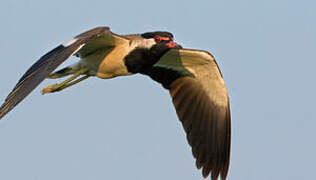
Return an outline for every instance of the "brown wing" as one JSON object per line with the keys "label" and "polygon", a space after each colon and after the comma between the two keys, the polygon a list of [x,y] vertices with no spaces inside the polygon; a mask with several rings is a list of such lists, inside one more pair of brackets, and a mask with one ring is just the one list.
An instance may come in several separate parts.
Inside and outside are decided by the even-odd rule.
{"label": "brown wing", "polygon": [[0,119],[11,110],[29,94],[33,90],[52,72],[62,63],[72,55],[79,51],[80,55],[84,55],[88,53],[92,52],[101,47],[114,46],[118,43],[121,43],[125,39],[121,37],[110,32],[109,27],[97,27],[81,34],[77,36],[73,39],[65,43],[60,45],[43,56],[34,64],[30,67],[18,82],[10,94],[8,95],[3,104],[0,108]]}
{"label": "brown wing", "polygon": [[166,53],[153,67],[166,74],[159,77],[156,72],[154,79],[161,83],[161,78],[170,78],[174,80],[168,84],[164,84],[169,90],[180,121],[181,121],[187,135],[187,139],[192,148],[193,155],[196,159],[196,165],[198,169],[202,168],[203,177],[207,177],[211,172],[211,178],[216,180],[220,174],[222,179],[226,179],[229,167],[230,153],[231,129],[230,116],[229,101],[225,85],[218,67],[212,55],[204,51],[183,49],[177,50],[173,49]]}

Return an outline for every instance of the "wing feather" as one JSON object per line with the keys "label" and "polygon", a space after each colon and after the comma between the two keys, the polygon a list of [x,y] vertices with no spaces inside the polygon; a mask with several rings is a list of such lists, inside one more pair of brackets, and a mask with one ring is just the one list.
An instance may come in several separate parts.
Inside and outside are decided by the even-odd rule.
{"label": "wing feather", "polygon": [[229,101],[227,91],[221,73],[213,56],[205,51],[185,49],[172,49],[162,56],[160,60],[153,66],[153,70],[162,69],[167,69],[159,72],[163,74],[156,73],[154,74],[148,73],[153,79],[163,84],[164,83],[159,77],[165,78],[168,77],[179,77],[172,82],[164,85],[170,92],[178,116],[182,124],[187,135],[187,139],[192,148],[192,153],[196,160],[196,165],[198,169],[202,168],[202,173],[205,178],[211,173],[211,178],[216,180],[220,174],[222,179],[226,179],[228,171],[230,155],[230,138],[231,134]]}
{"label": "wing feather", "polygon": [[16,106],[20,102],[33,90],[52,72],[62,63],[72,55],[78,51],[82,53],[88,53],[93,51],[101,47],[111,46],[115,46],[115,44],[124,42],[124,38],[114,34],[110,32],[109,27],[97,27],[81,34],[77,36],[71,40],[65,43],[60,45],[43,56],[35,63],[30,67],[20,79],[14,88],[5,100],[5,101],[0,108],[0,119]]}

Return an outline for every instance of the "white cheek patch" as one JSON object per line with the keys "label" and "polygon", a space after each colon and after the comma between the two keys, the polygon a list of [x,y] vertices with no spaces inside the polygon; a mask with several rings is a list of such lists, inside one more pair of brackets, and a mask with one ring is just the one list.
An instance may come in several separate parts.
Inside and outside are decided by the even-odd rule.
{"label": "white cheek patch", "polygon": [[71,45],[77,41],[77,39],[75,38],[72,39],[62,44],[64,47],[67,47]]}
{"label": "white cheek patch", "polygon": [[152,46],[156,44],[155,40],[153,39],[146,39],[142,41],[142,44],[139,44],[139,47],[149,48],[148,49],[152,47]]}

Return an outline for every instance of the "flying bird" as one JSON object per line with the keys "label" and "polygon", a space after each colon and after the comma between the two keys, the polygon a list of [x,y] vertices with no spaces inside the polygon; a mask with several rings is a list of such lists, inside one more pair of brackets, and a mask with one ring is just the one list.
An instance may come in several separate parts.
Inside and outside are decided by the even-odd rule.
{"label": "flying bird", "polygon": [[[231,127],[231,121],[229,101],[227,90],[218,66],[213,56],[206,51],[182,48],[179,44],[175,43],[173,35],[169,32],[161,31],[150,32],[141,34],[119,35],[112,33],[108,27],[97,27],[81,34],[75,37],[71,40],[58,46],[43,56],[25,72],[0,108],[0,120],[20,102],[46,78],[60,78],[66,76],[71,76],[61,83],[48,86],[42,90],[42,94],[57,92],[74,85],[92,76],[98,77],[102,79],[108,79],[120,76],[132,75],[138,73],[149,76],[155,81],[160,83],[163,87],[169,91],[179,119],[181,122],[186,133],[188,142],[192,148],[192,153],[196,161],[196,165],[198,169],[202,169],[202,175],[205,177],[210,176],[212,180],[216,180],[219,176],[223,179],[226,179],[228,173],[230,157]],[[53,72],[57,67],[72,55],[79,57],[80,61],[55,72]]]}

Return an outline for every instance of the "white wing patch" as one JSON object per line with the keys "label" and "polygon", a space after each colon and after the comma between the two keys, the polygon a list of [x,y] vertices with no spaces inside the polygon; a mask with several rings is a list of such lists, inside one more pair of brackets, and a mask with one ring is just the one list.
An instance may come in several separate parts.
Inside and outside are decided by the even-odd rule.
{"label": "white wing patch", "polygon": [[71,45],[77,41],[77,39],[75,38],[72,39],[62,44],[64,47],[67,47]]}
{"label": "white wing patch", "polygon": [[[79,46],[70,56],[72,56],[78,52],[85,44],[83,44]],[[67,47],[67,46],[66,45],[66,47]],[[79,56],[80,56],[80,55],[79,54]]]}

